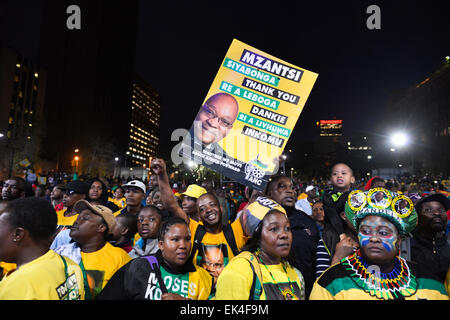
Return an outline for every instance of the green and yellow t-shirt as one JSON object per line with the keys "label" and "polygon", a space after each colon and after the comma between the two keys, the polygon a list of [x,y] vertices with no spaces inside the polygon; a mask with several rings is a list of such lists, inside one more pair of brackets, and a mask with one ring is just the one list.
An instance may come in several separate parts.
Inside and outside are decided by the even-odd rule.
{"label": "green and yellow t-shirt", "polygon": [[[287,263],[281,263],[276,265],[267,265],[259,264],[262,277],[262,291],[259,300],[305,300],[305,289],[303,277],[299,271],[291,266]],[[217,281],[215,300],[249,300],[253,281],[256,276],[247,260],[238,258],[230,261],[220,275]]]}
{"label": "green and yellow t-shirt", "polygon": [[131,260],[130,256],[121,248],[112,246],[108,241],[104,247],[97,251],[90,253],[81,252],[82,261],[88,280],[88,282],[93,298],[99,293],[114,274],[114,273]]}
{"label": "green and yellow t-shirt", "polygon": [[[98,297],[99,300],[161,300],[163,293],[155,271],[145,257],[139,257],[129,262],[115,273]],[[164,263],[160,251],[151,256],[157,257],[159,265],[159,273],[168,293],[174,293],[186,298],[194,300],[206,300],[211,296],[213,289],[213,280],[206,270],[191,263],[187,263],[179,272],[174,271]]]}
{"label": "green and yellow t-shirt", "polygon": [[387,280],[384,278],[380,279],[371,277],[364,273],[363,265],[358,263],[354,255],[349,257],[342,259],[340,263],[334,265],[327,269],[316,281],[310,295],[310,300],[391,300],[395,299],[416,300],[449,300],[444,285],[432,275],[415,263],[408,262],[400,258],[401,267],[400,271]]}
{"label": "green and yellow t-shirt", "polygon": [[[198,250],[195,254],[193,260],[194,264],[201,266],[205,264],[205,260],[211,260],[207,262],[214,264],[222,264],[224,267],[234,256],[232,249],[228,243],[223,231],[217,234],[207,233],[203,236],[201,243],[198,247]],[[239,219],[236,219],[231,225],[232,230],[238,251],[243,247],[248,239],[244,234],[241,224]],[[203,223],[190,219],[189,226],[193,242],[198,227]]]}
{"label": "green and yellow t-shirt", "polygon": [[124,197],[120,198],[122,199],[118,199],[110,197],[109,196],[108,201],[110,201],[119,207],[119,209],[124,209],[122,208],[126,207],[126,198]]}
{"label": "green and yellow t-shirt", "polygon": [[80,267],[74,262],[68,258],[59,255],[50,249],[48,252],[36,259],[23,265],[19,268],[5,276],[0,283],[0,300],[82,300],[85,296],[83,277]]}
{"label": "green and yellow t-shirt", "polygon": [[[207,300],[210,296],[213,285],[212,279],[208,272],[201,267],[195,266],[196,271],[182,274],[173,274],[167,271],[161,265],[160,269],[161,273],[161,277],[169,293],[174,293],[186,298],[194,300]],[[154,300],[161,300],[162,292],[159,284],[154,273],[152,273],[148,280],[148,289],[145,299]],[[150,288],[152,285],[154,289]]]}

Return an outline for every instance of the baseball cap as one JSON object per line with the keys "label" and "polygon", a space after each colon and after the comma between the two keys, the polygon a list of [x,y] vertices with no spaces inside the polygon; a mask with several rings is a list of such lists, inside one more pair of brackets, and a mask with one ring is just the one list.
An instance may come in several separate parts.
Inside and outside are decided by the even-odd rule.
{"label": "baseball cap", "polygon": [[185,195],[190,197],[198,199],[200,196],[208,192],[207,191],[207,190],[202,187],[195,184],[192,184],[188,186],[185,192],[180,195],[184,196]]}
{"label": "baseball cap", "polygon": [[138,180],[133,180],[121,186],[124,187],[136,187],[142,190],[145,195],[146,191],[146,188],[144,183]]}
{"label": "baseball cap", "polygon": [[63,186],[62,184],[59,188],[62,190],[74,191],[75,193],[79,194],[83,194],[87,195],[88,193],[88,186],[85,182],[78,180],[77,180],[69,182],[67,185]]}
{"label": "baseball cap", "polygon": [[315,189],[315,187],[310,185],[311,186],[307,186],[305,190],[305,192],[308,192],[314,189]]}
{"label": "baseball cap", "polygon": [[264,218],[270,211],[275,210],[279,211],[286,214],[285,209],[279,204],[271,199],[264,197],[258,196],[255,201],[251,203],[243,213],[243,228],[247,236],[251,237],[256,230],[259,226]]}
{"label": "baseball cap", "polygon": [[106,223],[108,227],[108,233],[112,233],[114,227],[116,223],[116,220],[114,216],[112,211],[108,208],[104,206],[98,205],[93,205],[88,202],[89,201],[83,200],[78,200],[74,206],[74,211],[79,213],[86,209],[88,209],[94,213],[102,217]]}

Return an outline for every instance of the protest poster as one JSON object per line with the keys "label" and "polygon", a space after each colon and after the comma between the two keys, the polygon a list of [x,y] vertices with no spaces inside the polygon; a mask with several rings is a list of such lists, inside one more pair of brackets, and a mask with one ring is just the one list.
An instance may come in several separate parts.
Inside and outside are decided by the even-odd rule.
{"label": "protest poster", "polygon": [[257,190],[263,190],[269,179],[278,169],[278,158],[282,153],[317,78],[318,74],[293,65],[235,39],[231,44],[189,132],[188,137],[184,139],[180,154],[184,162],[191,161],[205,166],[237,182]]}

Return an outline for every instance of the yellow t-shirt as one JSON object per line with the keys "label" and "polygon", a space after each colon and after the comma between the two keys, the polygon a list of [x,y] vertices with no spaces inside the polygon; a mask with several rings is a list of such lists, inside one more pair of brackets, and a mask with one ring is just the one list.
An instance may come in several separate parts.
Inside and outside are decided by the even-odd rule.
{"label": "yellow t-shirt", "polygon": [[117,199],[110,197],[109,196],[108,201],[110,201],[116,205],[121,209],[123,209],[126,205],[126,198],[124,197],[120,199]]}
{"label": "yellow t-shirt", "polygon": [[76,220],[78,216],[78,213],[69,217],[64,216],[64,214],[67,210],[67,208],[64,208],[64,209],[57,211],[56,212],[58,220],[57,221],[57,228],[61,230],[66,228],[72,226],[73,224]]}
{"label": "yellow t-shirt", "polygon": [[6,275],[13,270],[16,269],[16,264],[14,263],[8,263],[1,261],[0,262],[0,280]]}
{"label": "yellow t-shirt", "polygon": [[307,194],[306,193],[302,193],[298,195],[297,200],[301,200],[307,198]]}
{"label": "yellow t-shirt", "polygon": [[87,253],[81,252],[82,262],[87,275],[89,286],[94,297],[101,291],[116,271],[131,260],[131,257],[121,248],[112,246],[108,241],[105,246],[99,250],[91,253]]}
{"label": "yellow t-shirt", "polygon": [[[296,299],[305,300],[305,290],[303,277],[299,271],[291,266],[287,263],[283,264],[281,263],[276,265],[267,265],[259,264],[262,276],[262,292],[259,298],[261,300],[294,300]],[[250,297],[250,292],[254,275],[249,262],[247,260],[238,258],[231,261],[225,268],[220,275],[217,281],[215,300],[248,300]]]}
{"label": "yellow t-shirt", "polygon": [[[223,260],[225,267],[229,261],[234,257],[232,250],[228,244],[226,240],[224,232],[223,231],[217,234],[206,233],[202,240],[202,245],[199,246],[198,252],[194,255],[193,264],[201,266],[206,253],[207,256],[209,251],[211,257],[213,250],[220,250],[219,255],[215,254],[215,257],[220,260]],[[235,240],[238,251],[243,247],[248,239],[244,234],[241,224],[239,219],[236,219],[231,225]],[[194,238],[197,229],[202,223],[196,221],[190,218],[189,229],[190,227],[191,237]]]}
{"label": "yellow t-shirt", "polygon": [[2,279],[0,283],[0,300],[80,300],[84,299],[84,283],[81,269],[78,265],[67,257],[63,257],[66,262],[67,268],[67,273],[66,275],[64,263],[61,256],[50,249],[47,253],[32,261],[22,266]]}

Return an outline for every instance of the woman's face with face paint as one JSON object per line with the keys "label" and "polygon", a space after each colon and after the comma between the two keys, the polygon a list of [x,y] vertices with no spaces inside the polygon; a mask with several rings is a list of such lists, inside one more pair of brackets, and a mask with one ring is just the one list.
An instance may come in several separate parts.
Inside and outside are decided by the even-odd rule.
{"label": "woman's face with face paint", "polygon": [[400,240],[398,232],[395,226],[388,220],[379,216],[366,216],[361,222],[359,226],[358,235],[362,256],[367,260],[367,262],[379,265],[383,265],[390,262],[393,262],[399,250],[399,240]]}

